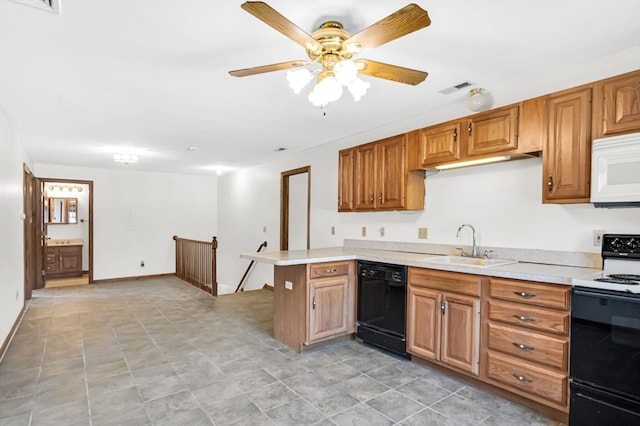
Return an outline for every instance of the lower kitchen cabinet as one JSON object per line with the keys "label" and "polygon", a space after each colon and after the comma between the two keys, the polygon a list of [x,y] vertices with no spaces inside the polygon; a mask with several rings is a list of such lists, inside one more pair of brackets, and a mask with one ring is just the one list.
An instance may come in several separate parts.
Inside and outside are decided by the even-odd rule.
{"label": "lower kitchen cabinet", "polygon": [[569,396],[568,358],[569,352],[569,305],[570,287],[498,278],[490,278],[487,286],[483,318],[482,371],[481,376],[486,382],[563,412],[568,412]]}
{"label": "lower kitchen cabinet", "polygon": [[432,361],[475,375],[479,373],[480,306],[480,292],[482,278],[477,276],[417,268],[409,268],[407,320],[407,351],[415,356]]}
{"label": "lower kitchen cabinet", "polygon": [[306,346],[323,342],[330,339],[355,333],[355,261],[341,261],[302,265],[275,266],[274,275],[274,338],[301,353]]}
{"label": "lower kitchen cabinet", "polygon": [[67,245],[63,246],[47,246],[45,250],[45,275],[47,279],[73,277],[82,275],[82,245]]}

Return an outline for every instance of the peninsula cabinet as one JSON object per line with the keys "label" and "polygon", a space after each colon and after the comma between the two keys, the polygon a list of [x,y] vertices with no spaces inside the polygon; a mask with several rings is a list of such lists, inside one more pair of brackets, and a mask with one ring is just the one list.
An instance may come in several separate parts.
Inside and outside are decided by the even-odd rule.
{"label": "peninsula cabinet", "polygon": [[[402,134],[378,141],[354,147],[348,150],[342,150],[339,154],[339,182],[338,211],[378,211],[401,210],[419,210],[424,208],[424,171],[408,171],[408,163],[407,134]],[[353,164],[351,172],[349,164]],[[353,202],[349,201],[352,194]]]}
{"label": "peninsula cabinet", "polygon": [[545,120],[545,144],[543,152],[543,203],[586,203],[590,200],[591,118],[592,110],[591,106],[592,92],[591,86],[581,86],[581,87],[560,92],[549,95],[546,101]]}
{"label": "peninsula cabinet", "polygon": [[300,353],[309,345],[319,344],[337,337],[349,335],[355,332],[355,261],[338,261],[303,265],[275,266],[274,275],[274,338]]}
{"label": "peninsula cabinet", "polygon": [[640,69],[632,72],[596,82],[594,86],[594,127],[594,138],[601,138],[640,131]]}
{"label": "peninsula cabinet", "polygon": [[407,351],[414,356],[478,376],[479,371],[480,307],[480,296],[482,277],[472,275],[431,270],[420,268],[409,268],[407,320]]}
{"label": "peninsula cabinet", "polygon": [[569,390],[568,383],[569,317],[570,286],[546,284],[499,278],[489,278],[487,288],[483,297],[484,303],[483,310],[482,369],[481,378],[486,382],[562,412],[568,412]]}

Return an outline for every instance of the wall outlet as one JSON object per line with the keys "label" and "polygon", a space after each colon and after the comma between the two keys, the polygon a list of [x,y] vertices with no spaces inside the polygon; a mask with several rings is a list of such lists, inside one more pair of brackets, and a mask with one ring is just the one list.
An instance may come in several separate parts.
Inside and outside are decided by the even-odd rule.
{"label": "wall outlet", "polygon": [[331,235],[335,235],[335,226],[331,226]]}
{"label": "wall outlet", "polygon": [[382,227],[380,228],[379,229],[380,237],[384,237],[385,235],[385,229],[386,228]]}
{"label": "wall outlet", "polygon": [[263,233],[266,233],[267,231],[267,227],[265,226],[267,225],[263,226]]}
{"label": "wall outlet", "polygon": [[601,247],[602,245],[602,240],[603,234],[606,232],[603,230],[594,230],[593,233],[593,246],[596,247]]}
{"label": "wall outlet", "polygon": [[363,226],[361,231],[361,235],[362,237],[366,237],[366,226]]}
{"label": "wall outlet", "polygon": [[141,260],[140,263],[140,267],[144,267],[145,265],[145,264],[144,260]]}
{"label": "wall outlet", "polygon": [[428,237],[428,228],[418,228],[418,238],[421,239],[427,239]]}
{"label": "wall outlet", "polygon": [[285,289],[290,290],[294,289],[293,288],[293,283],[290,281],[285,281]]}

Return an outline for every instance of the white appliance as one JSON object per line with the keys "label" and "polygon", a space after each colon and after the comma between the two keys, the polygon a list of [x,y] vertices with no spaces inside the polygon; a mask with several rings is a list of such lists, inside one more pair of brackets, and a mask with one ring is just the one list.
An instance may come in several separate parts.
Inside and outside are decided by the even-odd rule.
{"label": "white appliance", "polygon": [[616,205],[640,206],[640,133],[635,133],[593,140],[592,149],[591,188],[591,197],[590,201],[598,207],[604,207]]}

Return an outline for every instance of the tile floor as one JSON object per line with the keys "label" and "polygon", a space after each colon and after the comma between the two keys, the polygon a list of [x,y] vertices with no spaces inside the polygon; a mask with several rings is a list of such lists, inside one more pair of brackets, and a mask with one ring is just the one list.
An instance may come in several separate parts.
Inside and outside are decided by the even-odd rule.
{"label": "tile floor", "polygon": [[45,289],[34,292],[32,302],[0,366],[0,425],[261,425],[509,425],[557,425],[539,414],[449,378],[433,370],[387,354],[353,340],[300,355],[272,339],[272,293],[266,289],[213,298],[173,277],[141,281]]}

